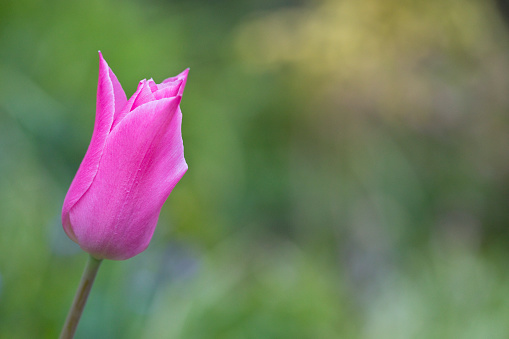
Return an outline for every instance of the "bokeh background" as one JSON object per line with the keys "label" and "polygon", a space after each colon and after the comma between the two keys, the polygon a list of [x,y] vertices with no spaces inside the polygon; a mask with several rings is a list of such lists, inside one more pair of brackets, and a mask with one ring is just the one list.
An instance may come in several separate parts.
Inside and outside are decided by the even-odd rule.
{"label": "bokeh background", "polygon": [[153,77],[157,82],[191,67],[182,106],[185,155],[190,169],[165,203],[153,241],[146,251],[129,261],[103,263],[75,338],[296,339],[361,338],[509,338],[509,32],[503,16],[506,4],[487,0],[219,0],[133,1],[3,0],[0,4],[0,338],[57,338],[88,256],[64,234],[60,222],[61,203],[88,145],[93,130],[99,49],[130,96],[140,79]]}

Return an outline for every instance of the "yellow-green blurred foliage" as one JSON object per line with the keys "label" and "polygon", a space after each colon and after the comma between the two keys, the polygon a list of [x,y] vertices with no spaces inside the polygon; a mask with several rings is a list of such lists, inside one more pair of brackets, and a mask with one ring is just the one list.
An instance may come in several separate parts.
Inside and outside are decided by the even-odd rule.
{"label": "yellow-green blurred foliage", "polygon": [[72,1],[8,0],[0,3],[0,338],[55,338],[59,333],[87,256],[65,236],[60,224],[61,203],[86,149],[93,129],[99,49],[130,96],[140,79],[153,77],[158,82],[190,66],[191,70],[182,104],[185,155],[190,168],[164,206],[153,241],[145,252],[125,262],[103,263],[75,338],[291,339],[368,338],[509,338],[509,34],[496,3],[486,0],[364,0]]}

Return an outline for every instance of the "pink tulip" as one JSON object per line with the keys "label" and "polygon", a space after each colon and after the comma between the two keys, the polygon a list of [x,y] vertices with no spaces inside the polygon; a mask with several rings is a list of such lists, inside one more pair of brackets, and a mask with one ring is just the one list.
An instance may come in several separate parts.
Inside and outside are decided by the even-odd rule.
{"label": "pink tulip", "polygon": [[62,213],[62,224],[67,235],[83,249],[97,259],[125,260],[139,254],[147,248],[154,232],[162,206],[174,187],[188,169],[184,158],[181,131],[182,114],[179,105],[187,78],[188,69],[175,77],[169,78],[157,85],[153,80],[142,80],[133,96],[128,100],[118,80],[99,51],[100,61],[95,126],[89,147],[65,198]]}

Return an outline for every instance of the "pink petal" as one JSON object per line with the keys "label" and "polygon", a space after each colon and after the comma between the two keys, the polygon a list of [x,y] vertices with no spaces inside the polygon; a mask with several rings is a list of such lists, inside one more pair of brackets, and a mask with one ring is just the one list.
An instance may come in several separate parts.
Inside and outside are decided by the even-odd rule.
{"label": "pink petal", "polygon": [[183,84],[183,80],[180,80],[173,83],[170,83],[162,85],[158,85],[159,89],[154,92],[153,93],[155,98],[157,99],[168,98],[173,97],[178,95],[180,88]]}
{"label": "pink petal", "polygon": [[148,102],[156,100],[150,88],[149,83],[145,80],[143,80],[144,84],[137,96],[135,100],[131,109],[132,110]]}
{"label": "pink petal", "polygon": [[62,213],[62,221],[65,231],[72,240],[76,241],[76,238],[70,226],[69,219],[69,210],[76,204],[89,188],[93,181],[96,175],[106,140],[110,130],[115,112],[125,105],[127,100],[124,92],[119,82],[99,51],[99,76],[97,93],[96,114],[94,129],[89,147],[81,164],[71,184],[64,201]]}
{"label": "pink petal", "polygon": [[138,107],[124,118],[112,132],[107,140],[100,166],[94,181],[87,193],[70,211],[70,221],[74,230],[75,238],[83,249],[98,258],[121,260],[129,258],[143,251],[148,245],[156,226],[161,207],[176,184],[187,170],[187,165],[184,158],[181,131],[181,113],[178,107],[181,97],[176,97],[149,102]]}
{"label": "pink petal", "polygon": [[135,101],[137,98],[142,89],[146,84],[146,81],[143,80],[139,82],[137,89],[135,92],[127,102],[123,109],[115,115],[114,120],[113,122],[110,130],[113,130],[120,121],[131,111]]}
{"label": "pink petal", "polygon": [[154,93],[158,89],[157,85],[152,78],[147,81],[147,82],[150,88],[152,93]]}
{"label": "pink petal", "polygon": [[[113,87],[114,96],[115,110],[115,114],[117,114],[123,109],[127,102],[126,94],[125,93],[120,83],[115,75],[112,70],[108,67],[108,71]],[[105,61],[102,56],[102,52],[99,52],[101,60],[102,59],[105,63]]]}
{"label": "pink petal", "polygon": [[174,77],[171,77],[163,81],[163,84],[168,83],[174,82],[180,80],[184,81],[180,88],[178,95],[180,95],[182,96],[186,84],[189,71],[189,68],[188,68],[186,69],[178,75]]}

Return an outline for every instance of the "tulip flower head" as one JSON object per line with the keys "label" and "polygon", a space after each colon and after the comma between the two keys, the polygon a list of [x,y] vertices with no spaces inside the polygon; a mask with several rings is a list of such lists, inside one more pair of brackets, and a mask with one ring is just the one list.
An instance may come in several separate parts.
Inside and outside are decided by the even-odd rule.
{"label": "tulip flower head", "polygon": [[175,77],[169,78],[157,85],[152,79],[140,81],[137,90],[128,100],[118,80],[99,51],[99,74],[95,124],[90,145],[65,197],[62,213],[62,223],[66,234],[84,250],[97,259],[123,260],[133,257],[146,249],[153,235],[162,206],[172,190],[188,169],[184,157],[181,129],[182,114],[179,106],[187,79],[188,69]]}

